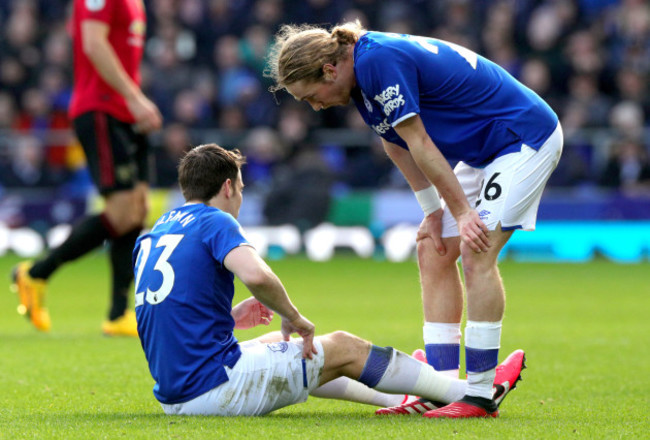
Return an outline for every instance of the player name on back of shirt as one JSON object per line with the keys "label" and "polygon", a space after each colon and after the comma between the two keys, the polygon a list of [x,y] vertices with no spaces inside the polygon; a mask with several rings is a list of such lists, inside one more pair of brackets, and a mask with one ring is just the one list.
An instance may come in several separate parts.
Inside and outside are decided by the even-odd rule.
{"label": "player name on back of shirt", "polygon": [[195,219],[194,215],[187,212],[173,210],[168,213],[163,215],[156,223],[153,228],[154,229],[159,225],[174,221],[180,222],[184,228],[191,222]]}

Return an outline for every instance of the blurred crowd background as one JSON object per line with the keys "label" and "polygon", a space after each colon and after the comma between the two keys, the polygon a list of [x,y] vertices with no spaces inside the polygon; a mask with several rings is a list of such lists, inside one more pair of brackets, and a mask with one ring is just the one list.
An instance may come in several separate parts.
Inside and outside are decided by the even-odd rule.
{"label": "blurred crowd background", "polygon": [[[301,192],[303,209],[308,203],[313,215],[322,217],[329,198],[348,191],[406,188],[406,183],[382,151],[379,140],[365,125],[353,107],[315,112],[284,93],[271,94],[263,71],[273,35],[282,23],[311,23],[329,26],[358,18],[367,29],[431,36],[461,44],[496,62],[548,101],[561,119],[566,139],[564,155],[549,187],[599,191],[603,188],[643,197],[650,192],[650,1],[640,0],[145,0],[148,16],[147,39],[143,71],[143,90],[159,107],[164,117],[164,129],[152,137],[155,154],[152,163],[153,187],[174,188],[177,162],[188,146],[210,141],[241,149],[249,158],[243,174],[249,191],[258,196],[267,223],[280,223],[293,217],[288,199]],[[18,222],[11,208],[17,194],[45,194],[49,197],[85,198],[92,189],[83,153],[70,129],[66,113],[71,92],[72,76],[71,46],[67,26],[72,0],[0,0],[0,221],[10,224]]]}

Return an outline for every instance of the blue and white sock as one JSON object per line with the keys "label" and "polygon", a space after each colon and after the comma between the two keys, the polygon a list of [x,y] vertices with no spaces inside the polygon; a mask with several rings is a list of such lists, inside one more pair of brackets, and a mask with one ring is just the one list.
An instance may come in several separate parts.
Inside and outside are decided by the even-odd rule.
{"label": "blue and white sock", "polygon": [[498,363],[498,353],[500,345],[500,341],[502,322],[488,322],[468,321],[465,330],[466,369],[468,374],[467,379],[467,395],[492,399],[493,391],[493,384],[496,372],[495,369]]}
{"label": "blue and white sock", "polygon": [[460,362],[460,346],[461,336],[460,323],[449,323],[425,322],[423,329],[423,337],[427,361],[435,370],[450,377],[458,378]]}
{"label": "blue and white sock", "polygon": [[370,387],[386,393],[399,394],[409,394],[421,396],[431,400],[449,403],[460,399],[466,392],[466,382],[458,379],[454,379],[435,371],[432,367],[421,362],[402,352],[395,350],[391,347],[380,347],[373,345],[358,381]]}

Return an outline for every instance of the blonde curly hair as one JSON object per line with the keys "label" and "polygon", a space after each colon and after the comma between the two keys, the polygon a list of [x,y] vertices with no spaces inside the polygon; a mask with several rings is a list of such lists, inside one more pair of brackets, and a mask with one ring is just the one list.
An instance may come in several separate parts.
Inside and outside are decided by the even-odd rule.
{"label": "blonde curly hair", "polygon": [[276,84],[268,89],[273,92],[286,88],[286,86],[302,80],[312,82],[319,81],[323,76],[323,64],[335,64],[347,54],[349,46],[354,45],[365,31],[359,20],[334,26],[329,32],[325,29],[308,24],[296,25],[283,25],[275,36],[273,47],[267,59],[267,66],[263,75],[272,78]]}

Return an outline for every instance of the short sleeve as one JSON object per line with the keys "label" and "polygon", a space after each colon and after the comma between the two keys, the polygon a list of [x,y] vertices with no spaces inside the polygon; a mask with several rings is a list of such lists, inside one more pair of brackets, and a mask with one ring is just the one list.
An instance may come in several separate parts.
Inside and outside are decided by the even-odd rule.
{"label": "short sleeve", "polygon": [[80,7],[76,10],[79,14],[79,22],[88,19],[101,21],[110,24],[112,20],[115,7],[116,7],[116,0],[76,0],[80,2]]}
{"label": "short sleeve", "polygon": [[235,218],[224,212],[220,211],[208,216],[202,229],[203,241],[213,258],[222,265],[225,258],[232,249],[244,245],[250,245],[244,234],[243,230]]}
{"label": "short sleeve", "polygon": [[358,61],[356,72],[358,84],[368,99],[381,108],[389,123],[392,127],[414,115],[420,113],[419,87],[417,66],[406,52],[400,48],[383,46],[375,49],[364,54]]}

